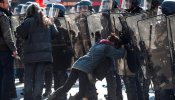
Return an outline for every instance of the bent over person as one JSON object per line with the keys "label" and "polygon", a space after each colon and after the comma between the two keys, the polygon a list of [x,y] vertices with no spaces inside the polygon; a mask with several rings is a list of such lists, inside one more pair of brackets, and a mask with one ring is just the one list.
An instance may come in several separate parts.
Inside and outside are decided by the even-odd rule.
{"label": "bent over person", "polygon": [[86,94],[88,87],[90,83],[90,81],[88,77],[89,75],[89,73],[93,73],[95,70],[99,70],[95,68],[99,67],[97,66],[106,60],[106,58],[108,58],[112,60],[115,58],[115,59],[119,59],[123,57],[124,57],[125,51],[123,48],[117,49],[115,47],[117,43],[115,42],[117,41],[111,41],[115,39],[110,39],[114,36],[112,36],[108,39],[104,39],[102,40],[98,43],[92,47],[90,49],[87,53],[87,54],[82,57],[79,58],[73,65],[70,75],[64,85],[57,89],[52,95],[48,97],[48,100],[52,100],[54,97],[58,96],[62,97],[61,96],[69,91],[79,77],[79,91],[76,95],[71,98],[74,98],[76,100],[80,100],[84,97],[87,97]]}
{"label": "bent over person", "polygon": [[52,34],[57,34],[57,29],[52,25],[50,20],[43,15],[41,11],[39,6],[36,4],[32,4],[28,6],[26,14],[26,18],[24,22],[18,27],[17,28],[16,32],[24,39],[24,56],[23,61],[25,65],[25,77],[24,84],[25,82],[24,91],[24,100],[42,100],[42,92],[44,83],[44,73],[47,66],[48,68],[51,64],[53,60],[52,55],[52,51],[51,38]]}

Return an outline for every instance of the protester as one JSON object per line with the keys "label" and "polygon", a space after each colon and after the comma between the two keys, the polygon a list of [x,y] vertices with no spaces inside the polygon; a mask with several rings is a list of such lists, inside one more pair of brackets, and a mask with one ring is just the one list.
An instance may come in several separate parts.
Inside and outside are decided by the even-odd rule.
{"label": "protester", "polygon": [[52,60],[52,55],[51,36],[54,36],[52,35],[57,34],[57,30],[48,18],[44,16],[40,9],[40,7],[36,4],[30,4],[27,9],[26,15],[26,19],[24,21],[18,28],[17,26],[17,32],[24,40],[24,56],[23,61],[25,65],[25,77],[24,84],[25,82],[24,91],[24,100],[42,100],[42,94],[44,78],[44,75],[46,67],[50,67],[51,64],[53,59]]}
{"label": "protester", "polygon": [[[111,39],[115,36],[111,36],[110,38],[102,40],[97,44],[90,48],[90,49],[87,54],[82,57],[81,57],[74,63],[69,77],[63,86],[61,87],[48,98],[48,100],[52,100],[55,96],[61,96],[70,90],[70,89],[74,84],[79,77],[79,93],[78,93],[73,97],[77,100],[79,100],[86,96],[86,94],[88,87],[90,83],[89,79],[88,78],[89,73],[93,73],[100,63],[104,62],[105,59],[108,58],[112,60],[113,58],[118,59],[124,57],[125,51],[123,48],[117,49],[115,47],[117,43],[116,43],[115,39]],[[115,41],[112,41],[113,40]]]}

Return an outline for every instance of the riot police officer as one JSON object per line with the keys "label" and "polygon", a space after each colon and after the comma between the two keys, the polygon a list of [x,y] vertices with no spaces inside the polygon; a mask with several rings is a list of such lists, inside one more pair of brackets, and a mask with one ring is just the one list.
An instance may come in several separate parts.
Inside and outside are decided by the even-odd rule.
{"label": "riot police officer", "polygon": [[[50,14],[49,17],[53,17],[53,20],[56,26],[59,31],[59,35],[52,37],[52,46],[53,62],[52,67],[51,65],[45,73],[45,82],[46,90],[44,94],[42,95],[46,97],[47,96],[51,93],[52,79],[52,75],[54,79],[54,90],[55,90],[64,84],[68,76],[67,71],[67,69],[71,67],[71,63],[73,54],[73,51],[71,45],[71,41],[68,30],[64,27],[63,26],[62,24],[67,24],[65,23],[65,19],[64,17],[66,8],[61,4],[54,4],[52,9],[51,7],[49,11],[47,14],[51,13]],[[61,97],[56,97],[53,99],[66,100],[67,100],[67,94],[65,94]],[[61,23],[62,22],[64,23]]]}
{"label": "riot police officer", "polygon": [[[116,31],[118,31],[114,29],[112,25],[111,18],[110,19],[111,12],[114,12],[114,7],[117,7],[117,3],[116,1],[112,1],[112,2],[109,0],[102,0],[102,1],[99,11],[101,13],[100,16],[100,20],[102,28],[101,33],[100,31],[101,35],[101,38],[104,39],[106,38],[113,33],[116,34],[117,34]],[[105,95],[106,99],[109,100],[123,100],[122,91],[121,79],[119,75],[116,73],[115,69],[110,69],[110,71],[108,71],[108,73],[106,77],[107,85],[107,95]],[[116,65],[114,61],[113,67],[114,66]]]}
{"label": "riot police officer", "polygon": [[[159,0],[144,0],[144,3],[143,8],[145,11],[143,15],[142,16],[143,20],[145,18],[153,17],[151,16],[156,16],[157,15],[158,7],[160,4]],[[155,83],[153,78],[153,80],[151,78],[151,76],[147,76],[146,74],[147,78],[147,80],[145,77],[141,77],[139,78],[142,84],[142,92],[143,100],[149,100],[149,90],[150,84],[152,87],[151,82],[152,81],[153,81],[153,85],[154,84],[156,84],[156,81]],[[158,93],[155,93],[155,97],[158,97],[159,96]],[[140,76],[144,76],[143,73],[139,73],[143,75]],[[150,69],[146,69],[147,71]],[[150,67],[145,67],[148,68]]]}
{"label": "riot police officer", "polygon": [[[122,35],[123,33],[125,38],[122,39],[122,40],[125,45],[126,51],[127,49],[127,54],[125,59],[121,59],[119,63],[119,61],[116,63],[120,64],[118,66],[118,73],[123,76],[124,83],[126,87],[127,96],[128,100],[143,100],[142,94],[141,85],[140,81],[138,77],[139,77],[139,72],[141,67],[140,60],[140,51],[137,45],[138,44],[134,42],[136,41],[137,42],[133,37],[135,37],[134,35],[134,31],[129,27],[127,27],[127,23],[128,24],[125,20],[125,17],[135,15],[143,12],[142,8],[139,6],[140,2],[139,0],[123,0],[121,8],[124,10],[121,12],[124,12],[123,17],[120,17],[122,25]],[[121,64],[122,63],[124,64]]]}
{"label": "riot police officer", "polygon": [[[65,22],[64,15],[65,11],[61,10],[59,10],[57,16],[54,17],[54,22],[56,26],[59,31],[59,36],[57,37],[53,37],[52,44],[53,61],[53,65],[52,63],[53,68],[54,84],[54,90],[58,89],[60,86],[64,85],[64,84],[68,77],[67,70],[67,69],[71,67],[72,60],[73,54],[73,49],[71,43],[70,35],[68,30],[63,26],[64,22]],[[67,100],[67,94],[65,94],[61,97],[56,97],[55,100]],[[61,23],[62,21],[63,23]]]}
{"label": "riot police officer", "polygon": [[[161,63],[165,63],[160,61],[159,60],[160,66],[158,67],[161,67],[162,73],[162,75],[159,80],[164,76],[163,82],[165,82],[165,83],[165,85],[161,86],[162,85],[158,85],[159,89],[156,89],[155,94],[156,95],[155,100],[174,100],[175,98],[174,93],[173,78],[170,78],[174,76],[170,76],[173,74],[170,75],[170,73],[174,73],[171,68],[172,65],[171,65],[167,55],[170,52],[167,52],[167,48],[164,48],[166,47],[162,45],[168,45],[168,36],[167,36],[163,38],[164,37],[160,35],[167,35],[166,30],[167,30],[166,21],[162,20],[164,21],[159,21],[156,25],[156,30],[155,30],[158,35],[159,33],[159,39],[158,37],[155,43],[157,47],[157,49],[160,49],[161,47],[161,51],[165,52],[166,53],[161,53],[158,55],[163,55],[159,58],[160,60],[160,58],[165,60],[166,62],[166,71],[164,68],[165,66]],[[175,1],[169,0],[164,0],[161,5],[161,9],[162,13],[166,15],[167,16],[175,14]],[[160,83],[162,84],[162,80]],[[153,56],[155,55],[154,53]],[[170,34],[172,34],[171,32]],[[168,81],[166,82],[164,81]],[[158,60],[158,57],[157,58]],[[173,80],[170,80],[171,79]]]}

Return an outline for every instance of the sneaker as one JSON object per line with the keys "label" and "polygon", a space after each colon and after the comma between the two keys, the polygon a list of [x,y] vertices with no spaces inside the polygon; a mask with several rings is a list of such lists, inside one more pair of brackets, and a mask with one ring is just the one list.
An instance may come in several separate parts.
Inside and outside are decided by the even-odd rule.
{"label": "sneaker", "polygon": [[47,97],[52,93],[51,89],[50,91],[46,91],[43,95],[43,97]]}

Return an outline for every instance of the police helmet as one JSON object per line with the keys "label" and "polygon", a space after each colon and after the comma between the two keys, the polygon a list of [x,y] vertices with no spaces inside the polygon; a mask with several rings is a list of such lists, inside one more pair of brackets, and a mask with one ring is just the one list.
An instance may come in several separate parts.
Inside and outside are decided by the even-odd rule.
{"label": "police helmet", "polygon": [[52,17],[63,17],[65,13],[66,9],[64,5],[60,4],[56,4],[52,3],[53,4],[47,4],[46,7],[47,10],[46,11],[47,16]]}
{"label": "police helmet", "polygon": [[79,12],[84,11],[91,11],[92,7],[92,4],[90,0],[82,0],[78,3],[77,8],[78,13]]}
{"label": "police helmet", "polygon": [[133,9],[135,7],[139,6],[140,2],[140,0],[123,0],[122,4],[122,8],[125,9]]}

